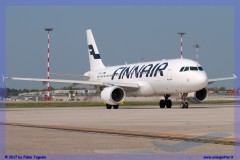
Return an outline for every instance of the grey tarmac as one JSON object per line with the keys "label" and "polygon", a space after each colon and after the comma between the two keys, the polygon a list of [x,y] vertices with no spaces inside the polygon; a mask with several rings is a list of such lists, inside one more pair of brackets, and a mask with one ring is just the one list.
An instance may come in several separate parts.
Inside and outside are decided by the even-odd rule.
{"label": "grey tarmac", "polygon": [[[199,137],[206,135],[210,135],[216,138],[234,139],[234,105],[200,105],[192,106],[188,109],[180,109],[179,106],[175,106],[171,109],[160,109],[156,106],[120,106],[120,109],[114,110],[108,110],[103,107],[77,107],[55,108],[22,108],[6,109],[6,123],[13,123],[34,125],[31,127],[21,126],[6,125],[6,149],[8,154],[180,154],[234,154],[234,145],[215,144],[203,142],[186,141],[181,139],[174,139],[174,136]],[[165,135],[166,137],[160,138],[156,137],[113,134],[94,132],[87,132],[68,129],[63,129],[39,128],[34,126],[42,126],[60,126],[68,128],[85,128],[99,130],[152,134],[157,135]]]}

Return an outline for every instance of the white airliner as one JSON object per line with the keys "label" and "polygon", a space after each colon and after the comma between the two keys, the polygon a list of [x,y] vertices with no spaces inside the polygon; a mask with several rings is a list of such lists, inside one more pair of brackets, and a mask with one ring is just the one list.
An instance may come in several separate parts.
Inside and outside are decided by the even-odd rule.
{"label": "white airliner", "polygon": [[233,77],[229,77],[213,79],[208,79],[207,75],[199,63],[189,59],[185,59],[181,58],[140,63],[107,67],[103,64],[91,30],[86,30],[90,66],[90,71],[86,72],[83,76],[89,80],[82,81],[76,80],[48,79],[27,78],[13,77],[5,77],[14,80],[19,80],[40,82],[47,83],[49,82],[54,83],[59,83],[70,84],[74,86],[79,85],[89,85],[97,87],[101,92],[101,98],[106,104],[106,108],[109,109],[113,108],[118,109],[119,105],[123,102],[126,96],[164,96],[164,99],[161,99],[159,103],[160,108],[172,108],[172,101],[168,98],[175,93],[179,93],[181,97],[181,108],[188,108],[188,101],[194,103],[201,103],[207,99],[207,85],[217,81],[228,80],[237,78],[234,74]]}

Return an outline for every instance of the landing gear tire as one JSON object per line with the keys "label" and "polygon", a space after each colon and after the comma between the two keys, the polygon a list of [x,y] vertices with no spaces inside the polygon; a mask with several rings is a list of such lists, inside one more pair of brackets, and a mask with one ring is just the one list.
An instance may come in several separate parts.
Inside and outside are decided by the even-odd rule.
{"label": "landing gear tire", "polygon": [[172,106],[172,101],[169,99],[168,98],[172,95],[169,94],[168,94],[164,95],[164,97],[165,99],[160,100],[159,104],[160,108],[166,108],[164,107],[168,108],[171,108]]}
{"label": "landing gear tire", "polygon": [[172,101],[168,99],[168,100],[165,101],[165,104],[167,108],[171,108],[172,106]]}
{"label": "landing gear tire", "polygon": [[165,108],[165,104],[166,106],[165,101],[166,100],[160,100],[159,104],[160,108]]}
{"label": "landing gear tire", "polygon": [[180,105],[181,108],[188,108],[188,104],[189,106],[188,102],[182,102]]}
{"label": "landing gear tire", "polygon": [[188,104],[189,106],[188,102],[185,102],[185,108],[188,108]]}
{"label": "landing gear tire", "polygon": [[182,93],[181,96],[182,101],[180,105],[180,108],[186,108],[187,109],[189,105],[187,101],[186,102],[186,98],[188,94],[189,93]]}
{"label": "landing gear tire", "polygon": [[113,105],[114,110],[115,109],[118,109],[119,107],[119,105]]}
{"label": "landing gear tire", "polygon": [[106,108],[108,109],[112,109],[112,105],[106,104]]}

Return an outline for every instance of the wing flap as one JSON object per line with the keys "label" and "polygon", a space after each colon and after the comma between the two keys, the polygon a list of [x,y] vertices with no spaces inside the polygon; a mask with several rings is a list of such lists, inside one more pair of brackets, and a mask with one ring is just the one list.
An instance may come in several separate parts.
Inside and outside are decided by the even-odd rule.
{"label": "wing flap", "polygon": [[51,73],[49,74],[59,76],[72,77],[79,77],[85,79],[83,80],[88,80],[91,78],[89,76],[83,75],[71,74],[67,74],[55,73]]}

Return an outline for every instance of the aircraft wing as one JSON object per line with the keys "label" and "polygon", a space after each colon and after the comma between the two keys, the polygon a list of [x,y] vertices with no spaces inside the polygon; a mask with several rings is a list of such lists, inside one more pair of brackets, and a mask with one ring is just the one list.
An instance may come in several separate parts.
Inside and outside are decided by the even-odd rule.
{"label": "aircraft wing", "polygon": [[234,73],[232,77],[218,78],[214,79],[210,79],[208,80],[208,84],[211,84],[218,81],[231,80],[238,78],[237,77]]}
{"label": "aircraft wing", "polygon": [[15,80],[27,81],[38,82],[43,82],[41,83],[45,84],[49,82],[53,83],[57,83],[70,84],[74,86],[81,85],[99,86],[105,86],[103,87],[114,86],[118,86],[124,88],[124,89],[135,90],[139,88],[139,85],[136,83],[113,83],[105,82],[91,81],[87,81],[71,80],[53,79],[45,79],[31,78],[13,77],[5,77],[6,79]]}
{"label": "aircraft wing", "polygon": [[73,77],[79,77],[85,79],[83,80],[88,80],[91,78],[89,76],[81,75],[72,74],[68,74],[54,73],[49,73],[52,75],[60,76]]}

